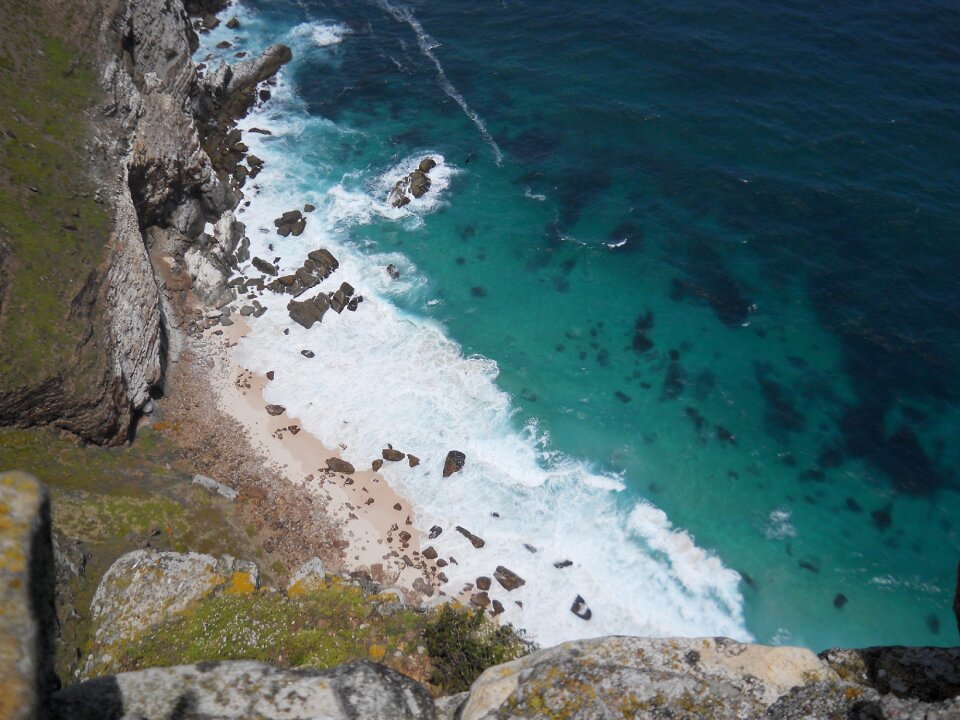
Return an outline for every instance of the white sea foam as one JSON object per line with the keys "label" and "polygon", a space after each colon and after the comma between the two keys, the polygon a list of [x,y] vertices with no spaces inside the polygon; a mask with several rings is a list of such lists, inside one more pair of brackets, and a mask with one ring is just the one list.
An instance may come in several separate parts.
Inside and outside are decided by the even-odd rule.
{"label": "white sea foam", "polygon": [[[441,526],[445,531],[432,542],[442,557],[457,559],[445,568],[449,594],[504,564],[527,581],[510,594],[495,584],[491,596],[504,602],[506,620],[526,629],[542,644],[615,633],[646,635],[725,635],[747,640],[737,575],[697,545],[689,533],[673,528],[665,513],[646,502],[624,510],[616,500],[624,485],[622,478],[595,473],[587,464],[562,455],[534,423],[517,428],[511,398],[497,386],[498,364],[489,358],[465,355],[437,323],[401,311],[390,299],[419,290],[428,282],[409,259],[398,253],[378,253],[346,237],[356,225],[383,218],[402,223],[429,222],[429,214],[450,201],[450,181],[457,171],[439,154],[425,149],[386,169],[326,175],[295,149],[304,143],[313,148],[335,129],[298,111],[298,103],[281,78],[273,103],[253,114],[244,124],[270,128],[272,136],[244,134],[253,152],[265,160],[266,168],[246,194],[252,203],[242,214],[253,255],[280,257],[281,272],[295,271],[310,250],[326,246],[339,258],[341,268],[311,293],[329,291],[348,280],[364,298],[357,312],[327,313],[322,323],[308,331],[291,321],[286,310],[287,296],[266,294],[260,300],[268,308],[234,350],[237,362],[258,373],[274,370],[274,380],[265,388],[266,402],[282,404],[327,446],[343,445],[345,459],[365,467],[389,443],[422,459],[419,467],[388,463],[386,478],[413,504],[420,527]],[[426,196],[397,211],[385,201],[390,187],[428,154],[439,162],[430,175],[434,185]],[[317,205],[300,237],[278,238],[271,221],[284,211],[307,202]],[[468,459],[462,472],[444,480],[440,470],[450,449],[462,450]],[[569,608],[579,593],[594,612],[589,623],[573,615]],[[460,524],[487,542],[477,551],[454,528]],[[400,280],[391,280],[384,268],[392,263],[400,270]],[[309,360],[299,353],[305,348],[316,354]]]}
{"label": "white sea foam", "polygon": [[769,513],[767,522],[763,530],[764,534],[768,539],[779,540],[790,537],[794,537],[798,534],[795,527],[791,522],[792,512],[786,508],[777,508]]}
{"label": "white sea foam", "polygon": [[483,120],[469,105],[448,78],[443,67],[433,52],[435,48],[439,47],[439,43],[427,33],[409,8],[401,5],[396,6],[385,0],[380,0],[380,5],[396,19],[406,23],[414,30],[422,54],[430,60],[436,69],[438,80],[441,87],[448,96],[456,102],[477,128],[485,142],[489,145],[494,154],[497,166],[502,164],[502,153],[497,143],[487,129]]}

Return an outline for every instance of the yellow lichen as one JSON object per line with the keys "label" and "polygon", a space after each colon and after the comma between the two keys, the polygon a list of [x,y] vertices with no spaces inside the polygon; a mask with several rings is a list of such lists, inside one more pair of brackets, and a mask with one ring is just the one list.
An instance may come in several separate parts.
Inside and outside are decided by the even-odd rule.
{"label": "yellow lichen", "polygon": [[249,572],[240,572],[234,572],[231,578],[228,586],[225,591],[228,595],[247,595],[252,593],[257,589]]}

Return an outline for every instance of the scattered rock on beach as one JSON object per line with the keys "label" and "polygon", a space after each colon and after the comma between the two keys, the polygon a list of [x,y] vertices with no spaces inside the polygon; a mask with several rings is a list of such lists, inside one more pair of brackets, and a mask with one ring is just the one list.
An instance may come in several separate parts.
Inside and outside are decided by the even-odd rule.
{"label": "scattered rock on beach", "polygon": [[492,582],[490,578],[485,576],[481,576],[476,578],[476,586],[479,590],[486,591],[490,589]]}
{"label": "scattered rock on beach", "polygon": [[418,466],[420,462],[419,458],[409,453],[407,456],[409,467],[414,467]]}
{"label": "scattered rock on beach", "polygon": [[554,567],[558,569],[562,569],[573,565],[573,562],[569,560],[562,560],[564,561],[555,562]]}
{"label": "scattered rock on beach", "polygon": [[592,617],[592,612],[581,595],[577,595],[574,602],[571,607],[571,612],[584,620],[590,620]]}
{"label": "scattered rock on beach", "polygon": [[428,538],[432,540],[439,536],[442,532],[442,527],[434,525],[436,526],[432,526],[428,534]]}
{"label": "scattered rock on beach", "polygon": [[465,454],[463,452],[456,450],[452,450],[447,453],[443,468],[443,477],[446,478],[455,473],[461,471],[464,466],[466,458]]}
{"label": "scattered rock on beach", "polygon": [[470,600],[471,604],[481,608],[487,608],[490,604],[490,600],[488,594],[485,592],[479,592],[471,595]]}
{"label": "scattered rock on beach", "polygon": [[354,466],[350,463],[340,458],[334,457],[326,459],[326,462],[328,469],[334,472],[345,474],[353,474],[355,470]]}
{"label": "scattered rock on beach", "polygon": [[429,546],[422,551],[423,557],[429,560],[434,560],[438,558],[438,553],[433,546]]}
{"label": "scattered rock on beach", "polygon": [[461,526],[456,526],[456,530],[467,538],[475,548],[479,549],[485,546],[485,541],[472,533]]}
{"label": "scattered rock on beach", "polygon": [[499,566],[495,569],[494,577],[507,591],[511,591],[525,584],[525,580],[509,569],[503,566]]}
{"label": "scattered rock on beach", "polygon": [[383,460],[379,458],[372,461],[372,469],[374,472],[379,471],[383,464]]}
{"label": "scattered rock on beach", "polygon": [[267,413],[270,415],[275,416],[283,414],[287,410],[284,406],[273,404],[268,404],[265,408]]}
{"label": "scattered rock on beach", "polygon": [[394,264],[389,264],[386,269],[391,279],[396,280],[400,278],[400,273]]}

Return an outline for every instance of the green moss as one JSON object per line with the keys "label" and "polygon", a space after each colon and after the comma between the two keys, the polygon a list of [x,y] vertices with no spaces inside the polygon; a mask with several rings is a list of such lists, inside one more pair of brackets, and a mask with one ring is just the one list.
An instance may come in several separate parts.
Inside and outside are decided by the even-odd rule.
{"label": "green moss", "polygon": [[248,659],[268,662],[284,667],[328,668],[355,659],[381,659],[416,643],[423,617],[407,609],[381,615],[377,599],[369,598],[358,588],[345,584],[330,582],[294,599],[273,590],[249,595],[220,594],[200,602],[190,613],[114,650],[118,670],[125,670],[208,661]]}
{"label": "green moss", "polygon": [[11,252],[3,298],[5,309],[0,330],[0,392],[61,374],[67,357],[74,369],[65,380],[68,387],[81,382],[103,364],[94,342],[88,342],[89,325],[73,315],[72,305],[101,261],[109,232],[107,209],[95,202],[84,149],[89,131],[85,115],[98,94],[96,76],[63,41],[44,32],[44,24],[35,10],[17,6],[6,10],[0,37],[5,72],[0,73],[0,221],[0,235]]}

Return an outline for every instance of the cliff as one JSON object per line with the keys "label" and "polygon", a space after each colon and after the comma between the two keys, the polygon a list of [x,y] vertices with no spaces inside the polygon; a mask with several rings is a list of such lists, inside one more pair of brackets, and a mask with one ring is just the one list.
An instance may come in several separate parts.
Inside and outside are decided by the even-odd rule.
{"label": "cliff", "polygon": [[[165,365],[178,351],[177,333],[189,331],[193,312],[203,304],[219,306],[233,298],[225,283],[243,227],[231,215],[240,198],[244,175],[233,171],[243,156],[238,139],[229,132],[235,118],[253,104],[257,83],[269,78],[290,56],[288,48],[271,48],[261,58],[217,69],[208,80],[200,77],[190,55],[198,41],[186,11],[179,2],[120,0],[15,4],[6,18],[2,35],[3,62],[14,71],[5,76],[4,96],[16,100],[0,114],[0,191],[0,288],[0,425],[52,424],[99,443],[121,443],[129,437],[133,420],[163,388]],[[193,2],[190,9],[201,14],[223,6],[220,2]],[[208,222],[215,228],[211,237],[203,232]],[[36,28],[36,34],[18,32],[23,27]],[[27,61],[33,50],[41,60]]]}

